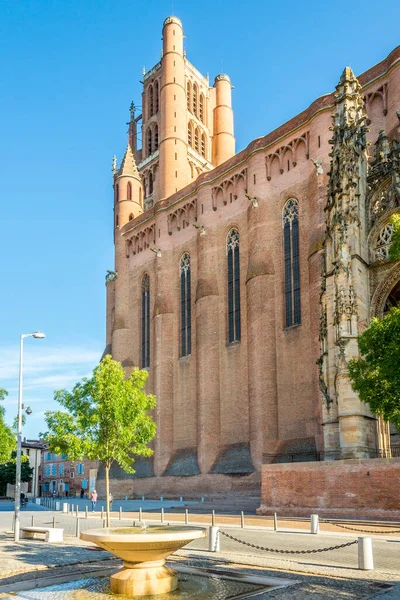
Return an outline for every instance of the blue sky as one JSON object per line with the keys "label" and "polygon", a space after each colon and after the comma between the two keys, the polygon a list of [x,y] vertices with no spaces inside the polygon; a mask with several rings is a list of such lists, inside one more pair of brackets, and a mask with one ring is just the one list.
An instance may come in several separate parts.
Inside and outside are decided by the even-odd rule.
{"label": "blue sky", "polygon": [[18,384],[18,335],[40,329],[48,335],[44,341],[29,339],[25,341],[25,401],[34,408],[23,433],[31,439],[44,429],[43,412],[53,407],[53,389],[70,386],[93,369],[103,350],[105,331],[105,271],[113,267],[111,159],[115,152],[120,160],[126,143],[126,126],[130,101],[140,104],[142,67],[151,68],[160,58],[162,21],[173,12],[183,21],[188,59],[212,79],[220,72],[228,72],[234,85],[235,128],[238,151],[307,107],[315,98],[333,89],[345,65],[350,65],[357,75],[381,60],[400,42],[398,0],[386,0],[377,5],[371,0],[332,3],[249,1],[188,1],[82,0],[0,0],[0,109],[1,287],[0,386],[10,390],[6,405],[9,422],[15,416]]}

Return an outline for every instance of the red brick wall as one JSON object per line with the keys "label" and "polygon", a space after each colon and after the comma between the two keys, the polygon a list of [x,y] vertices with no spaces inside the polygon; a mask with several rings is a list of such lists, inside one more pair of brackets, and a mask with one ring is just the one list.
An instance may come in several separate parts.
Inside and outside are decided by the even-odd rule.
{"label": "red brick wall", "polygon": [[393,459],[370,459],[289,464],[262,465],[262,482],[261,505],[258,511],[262,515],[275,510],[282,514],[309,514],[315,511],[320,514],[326,514],[368,518],[400,518],[400,458]]}

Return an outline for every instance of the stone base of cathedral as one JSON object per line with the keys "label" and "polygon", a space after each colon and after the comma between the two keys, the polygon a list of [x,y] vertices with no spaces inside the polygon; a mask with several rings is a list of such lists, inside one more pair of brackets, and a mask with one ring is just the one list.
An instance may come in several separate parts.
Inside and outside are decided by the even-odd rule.
{"label": "stone base of cathedral", "polygon": [[[110,479],[110,488],[115,499],[127,496],[131,498],[137,498],[143,495],[148,498],[158,498],[162,496],[167,499],[177,499],[181,496],[188,499],[200,500],[202,496],[207,500],[221,496],[245,496],[260,496],[260,472],[255,472],[248,475],[235,475],[207,474],[188,477],[183,476],[169,477],[171,476],[136,478],[131,476],[124,479]],[[96,488],[101,498],[105,495],[105,480],[99,478],[96,483]]]}
{"label": "stone base of cathedral", "polygon": [[400,519],[400,498],[399,494],[400,476],[400,457],[389,459],[368,459],[263,465],[261,479],[261,505],[257,512],[261,514],[271,514],[275,512],[279,515],[296,516],[315,514],[328,517],[366,518],[377,519]]}

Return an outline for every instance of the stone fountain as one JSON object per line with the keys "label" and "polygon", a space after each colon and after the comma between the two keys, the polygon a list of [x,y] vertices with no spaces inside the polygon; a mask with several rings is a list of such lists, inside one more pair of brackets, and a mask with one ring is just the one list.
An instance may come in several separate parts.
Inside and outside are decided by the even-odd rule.
{"label": "stone fountain", "polygon": [[206,536],[206,529],[197,527],[185,526],[143,526],[141,527],[125,527],[90,530],[81,533],[81,539],[92,542],[122,559],[124,563],[122,569],[110,577],[111,592],[118,594],[133,597],[162,594],[175,590],[178,586],[177,573],[172,569],[164,565],[166,557],[195,539]]}

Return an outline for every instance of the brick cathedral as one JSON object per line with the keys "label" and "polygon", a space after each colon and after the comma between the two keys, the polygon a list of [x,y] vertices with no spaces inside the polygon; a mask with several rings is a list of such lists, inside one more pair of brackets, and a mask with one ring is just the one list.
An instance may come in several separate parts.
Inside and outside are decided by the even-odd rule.
{"label": "brick cathedral", "polygon": [[[135,477],[114,470],[114,487],[126,494],[200,495],[210,493],[259,494],[262,469],[294,461],[365,459],[390,456],[394,436],[389,427],[375,418],[350,388],[346,361],[358,354],[357,337],[374,315],[381,316],[400,300],[400,262],[392,263],[387,255],[391,237],[390,216],[400,208],[400,47],[358,78],[346,66],[334,93],[317,98],[310,107],[266,136],[257,138],[236,155],[230,78],[219,73],[212,84],[187,60],[181,21],[173,16],[164,21],[162,59],[144,74],[141,114],[131,105],[128,144],[120,165],[113,160],[115,268],[107,277],[107,351],[129,371],[135,366],[148,369],[148,390],[157,396],[157,435],[152,459],[137,459]],[[141,122],[142,148],[137,148],[137,127]]]}

